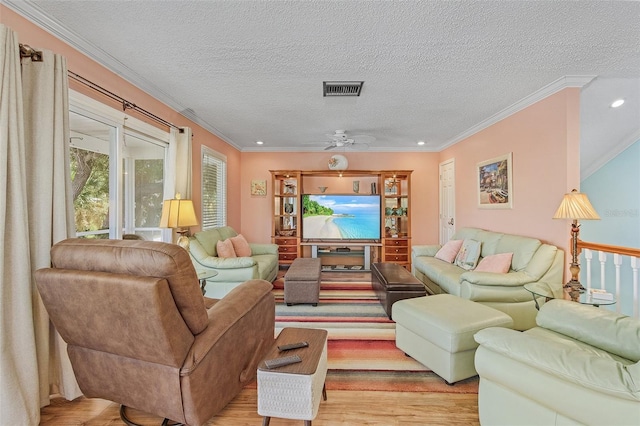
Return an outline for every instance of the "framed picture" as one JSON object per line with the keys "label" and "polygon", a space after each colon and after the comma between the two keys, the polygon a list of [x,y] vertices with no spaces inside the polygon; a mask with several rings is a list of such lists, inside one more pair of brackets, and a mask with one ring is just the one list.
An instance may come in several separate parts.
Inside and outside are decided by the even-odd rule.
{"label": "framed picture", "polygon": [[508,154],[481,162],[477,164],[477,172],[478,180],[477,184],[478,196],[478,204],[480,208],[495,209],[509,209],[513,207],[513,191],[512,168],[512,152]]}
{"label": "framed picture", "polygon": [[266,196],[267,194],[267,187],[266,180],[252,180],[251,183],[251,195],[262,196]]}

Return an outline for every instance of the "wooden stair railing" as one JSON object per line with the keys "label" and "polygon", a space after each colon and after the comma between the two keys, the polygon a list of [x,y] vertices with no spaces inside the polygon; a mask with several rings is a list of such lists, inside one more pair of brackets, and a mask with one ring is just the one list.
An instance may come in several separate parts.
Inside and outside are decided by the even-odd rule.
{"label": "wooden stair railing", "polygon": [[640,249],[636,248],[627,247],[597,243],[587,242],[578,239],[578,248],[580,252],[583,249],[588,249],[596,251],[600,251],[634,257],[640,257]]}
{"label": "wooden stair railing", "polygon": [[[640,319],[640,281],[639,277],[640,263],[640,249],[636,248],[596,243],[586,242],[578,239],[577,244],[578,255],[584,250],[584,257],[587,265],[586,272],[587,276],[586,279],[587,287],[592,287],[592,282],[591,265],[592,259],[600,262],[600,280],[599,287],[615,294],[616,300],[618,300],[615,310]],[[614,283],[612,284],[606,282],[607,258],[609,253],[613,255],[613,266],[615,274]],[[623,270],[623,263],[626,269],[626,260],[623,261],[624,257],[628,257],[631,275],[630,280],[622,280]],[[631,310],[623,309],[620,302],[623,296],[625,298],[630,297],[633,301]],[[592,252],[596,252],[597,256],[595,260]]]}

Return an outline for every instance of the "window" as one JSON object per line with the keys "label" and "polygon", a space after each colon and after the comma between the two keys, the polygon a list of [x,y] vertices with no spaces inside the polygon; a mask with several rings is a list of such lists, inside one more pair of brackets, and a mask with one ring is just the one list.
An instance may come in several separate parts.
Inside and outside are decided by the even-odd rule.
{"label": "window", "polygon": [[77,237],[119,239],[124,234],[135,234],[147,240],[159,241],[168,238],[158,226],[162,207],[169,142],[169,133],[135,119],[83,95],[70,91],[70,156],[76,231]]}
{"label": "window", "polygon": [[226,157],[204,146],[202,152],[202,229],[205,230],[221,226],[226,226]]}

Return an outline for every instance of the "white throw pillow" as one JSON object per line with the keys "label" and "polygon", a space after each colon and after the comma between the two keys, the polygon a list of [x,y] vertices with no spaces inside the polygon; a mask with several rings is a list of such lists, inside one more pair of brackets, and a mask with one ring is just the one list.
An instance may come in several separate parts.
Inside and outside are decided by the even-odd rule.
{"label": "white throw pillow", "polygon": [[457,255],[455,260],[455,264],[460,267],[466,270],[473,270],[476,266],[481,253],[481,242],[475,240],[469,239],[465,239],[460,250]]}

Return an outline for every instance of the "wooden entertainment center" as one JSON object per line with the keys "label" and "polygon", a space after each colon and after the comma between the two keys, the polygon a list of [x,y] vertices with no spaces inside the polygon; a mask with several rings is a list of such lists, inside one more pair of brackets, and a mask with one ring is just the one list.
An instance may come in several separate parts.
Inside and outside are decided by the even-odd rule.
{"label": "wooden entertainment center", "polygon": [[[287,267],[298,257],[318,257],[322,259],[323,270],[369,270],[371,262],[393,262],[411,270],[411,171],[399,170],[364,171],[360,170],[330,170],[312,171],[290,170],[272,170],[272,239],[279,247],[279,263],[281,267]],[[304,239],[302,234],[303,220],[303,195],[380,195],[380,238],[368,240],[350,239]]]}

